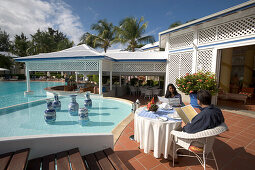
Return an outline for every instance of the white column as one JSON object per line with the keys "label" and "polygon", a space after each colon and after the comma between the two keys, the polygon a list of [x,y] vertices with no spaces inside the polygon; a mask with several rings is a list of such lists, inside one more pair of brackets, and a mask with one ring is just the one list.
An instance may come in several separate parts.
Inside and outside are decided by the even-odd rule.
{"label": "white column", "polygon": [[102,60],[99,60],[99,94],[102,95]]}
{"label": "white column", "polygon": [[212,68],[211,72],[216,73],[217,59],[217,54],[218,56],[217,51],[217,50],[215,47],[212,51]]}
{"label": "white column", "polygon": [[197,63],[198,47],[198,34],[197,27],[195,26],[193,27],[194,31],[194,35],[193,46],[192,63],[192,73],[198,72],[197,71]]}
{"label": "white column", "polygon": [[75,72],[76,80],[77,83],[78,81],[78,72]]}
{"label": "white column", "polygon": [[30,77],[29,70],[29,66],[27,65],[29,65],[26,61],[25,66],[26,64],[26,76],[27,88],[27,92],[28,92],[32,91],[30,89]]}
{"label": "white column", "polygon": [[124,85],[126,85],[126,76],[122,77],[124,78]]}
{"label": "white column", "polygon": [[119,76],[119,84],[121,88],[121,73]]}
{"label": "white column", "polygon": [[169,82],[169,57],[170,43],[169,44],[170,38],[169,39],[170,35],[170,33],[168,37],[167,37],[165,50],[166,60],[167,58],[166,65],[166,74],[164,76],[164,80],[165,82],[164,85],[165,83],[164,88],[164,92],[166,92],[166,88]]}
{"label": "white column", "polygon": [[110,90],[112,90],[112,71],[110,71]]}

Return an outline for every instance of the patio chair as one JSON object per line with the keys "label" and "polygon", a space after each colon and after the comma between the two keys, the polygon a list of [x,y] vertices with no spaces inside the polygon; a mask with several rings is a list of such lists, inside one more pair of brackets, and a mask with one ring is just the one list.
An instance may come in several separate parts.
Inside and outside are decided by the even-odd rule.
{"label": "patio chair", "polygon": [[155,89],[151,90],[153,91],[153,96],[160,96],[161,90],[162,89]]}
{"label": "patio chair", "polygon": [[140,93],[141,91],[140,96],[145,96],[145,94],[146,88],[142,87],[140,87]]}
{"label": "patio chair", "polygon": [[[185,132],[173,130],[171,131],[171,135],[173,135],[173,167],[174,165],[174,159],[176,155],[181,156],[196,157],[205,170],[206,168],[206,160],[214,160],[216,165],[217,170],[219,168],[218,167],[215,156],[213,150],[213,146],[215,138],[215,136],[220,134],[221,133],[222,133],[228,129],[225,123],[222,123],[222,124],[214,128],[191,134]],[[183,149],[193,153],[195,155],[191,155],[177,154],[177,151]],[[211,153],[213,157],[213,159],[209,159],[208,157],[209,153]],[[178,146],[176,150],[176,145]]]}
{"label": "patio chair", "polygon": [[145,89],[147,90],[145,90],[145,94],[144,98],[147,97],[149,97],[149,100],[151,98],[153,94],[152,91],[152,90]]}
{"label": "patio chair", "polygon": [[129,86],[130,90],[130,95],[136,95],[137,91],[137,89],[133,86]]}

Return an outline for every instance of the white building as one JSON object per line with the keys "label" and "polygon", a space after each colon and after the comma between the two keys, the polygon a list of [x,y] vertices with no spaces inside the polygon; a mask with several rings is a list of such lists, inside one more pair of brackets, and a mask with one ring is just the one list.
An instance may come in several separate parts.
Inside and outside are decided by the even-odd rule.
{"label": "white building", "polygon": [[159,48],[165,48],[167,55],[166,84],[171,83],[175,84],[175,80],[181,76],[183,76],[187,73],[194,73],[200,70],[214,72],[222,89],[228,92],[233,90],[230,85],[231,83],[231,79],[234,75],[238,75],[239,79],[242,80],[243,87],[252,87],[255,83],[253,80],[255,77],[253,70],[255,70],[254,60],[255,52],[255,1],[253,0],[213,14],[176,27],[159,33]]}

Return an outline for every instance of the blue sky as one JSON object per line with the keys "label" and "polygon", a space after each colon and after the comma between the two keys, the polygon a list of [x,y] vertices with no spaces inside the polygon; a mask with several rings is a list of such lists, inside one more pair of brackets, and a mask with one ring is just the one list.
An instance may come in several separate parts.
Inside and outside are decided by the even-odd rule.
{"label": "blue sky", "polygon": [[180,21],[185,22],[192,19],[197,19],[205,16],[225,9],[239,4],[247,1],[244,0],[65,0],[65,2],[71,6],[73,10],[81,19],[83,25],[86,30],[89,30],[92,23],[96,23],[100,19],[106,18],[109,21],[116,25],[118,24],[120,20],[128,16],[134,16],[140,18],[142,15],[148,23],[147,33],[151,33],[158,40],[158,32],[164,31],[168,28],[170,24],[176,21]]}
{"label": "blue sky", "polygon": [[1,0],[0,7],[0,28],[6,31],[12,36],[23,32],[27,35],[32,34],[39,28],[42,30],[52,27],[63,32],[72,40],[77,44],[82,33],[87,32],[92,32],[90,29],[91,24],[95,23],[100,19],[106,18],[107,20],[117,26],[120,20],[128,16],[133,16],[139,18],[143,16],[148,23],[146,34],[153,35],[157,41],[158,39],[158,33],[167,29],[171,23],[178,21],[185,22],[192,19],[197,19],[231,7],[247,1],[245,0]]}

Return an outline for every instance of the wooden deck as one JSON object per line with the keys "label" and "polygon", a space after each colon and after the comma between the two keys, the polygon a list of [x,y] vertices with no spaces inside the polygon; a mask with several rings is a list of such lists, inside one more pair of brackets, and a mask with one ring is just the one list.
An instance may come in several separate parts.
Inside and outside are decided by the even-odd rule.
{"label": "wooden deck", "polygon": [[128,169],[114,152],[111,148],[110,148],[83,156],[81,156],[78,148],[69,150],[33,159],[28,161],[29,149],[25,149],[14,152],[7,153],[0,155],[0,170],[41,170],[39,169],[46,170],[84,170],[88,169],[103,170],[112,170],[116,169],[119,170],[123,170]]}

